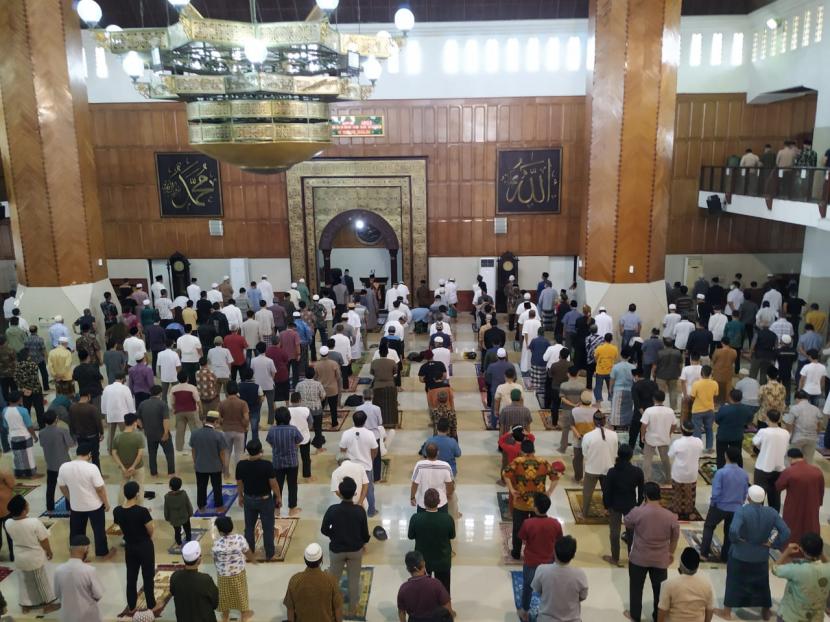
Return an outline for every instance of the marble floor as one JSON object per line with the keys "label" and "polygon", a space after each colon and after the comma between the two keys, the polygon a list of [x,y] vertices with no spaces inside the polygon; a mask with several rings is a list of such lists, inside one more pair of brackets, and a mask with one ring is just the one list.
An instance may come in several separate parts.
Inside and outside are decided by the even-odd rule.
{"label": "marble floor", "polygon": [[[459,459],[458,492],[461,513],[453,563],[453,605],[460,620],[489,622],[517,620],[509,572],[522,567],[502,564],[502,539],[496,493],[505,489],[496,484],[501,459],[495,450],[496,433],[484,430],[474,364],[463,359],[462,353],[476,348],[467,313],[454,326],[454,386],[463,456]],[[363,564],[375,568],[366,621],[397,621],[396,596],[399,585],[407,577],[402,558],[412,546],[405,536],[411,511],[409,503],[409,480],[418,450],[429,433],[425,394],[417,379],[418,364],[414,364],[400,394],[403,427],[396,432],[389,449],[390,467],[389,482],[376,485],[379,514],[370,521],[370,528],[382,524],[390,536],[386,542],[371,540]],[[608,526],[575,525],[564,488],[574,486],[570,469],[570,450],[564,457],[556,451],[560,432],[544,430],[536,417],[532,429],[537,438],[537,454],[566,461],[568,470],[553,495],[551,513],[562,522],[565,532],[579,540],[575,564],[586,571],[590,584],[588,600],[583,604],[583,621],[615,622],[624,619],[623,612],[629,603],[627,570],[609,567],[600,557],[608,551]],[[335,462],[333,451],[313,456],[314,482],[300,485],[299,500],[302,512],[284,563],[248,565],[249,590],[256,620],[275,622],[286,619],[282,600],[289,577],[303,568],[302,551],[309,542],[318,541],[327,551],[328,540],[319,533],[320,519],[327,506],[337,501],[327,488]],[[114,620],[125,606],[123,553],[120,549],[114,560],[93,563],[107,590],[100,608],[105,620]],[[167,489],[165,476],[147,482],[147,489],[156,492],[156,498],[146,503],[156,520],[155,546],[158,565],[180,561],[166,551],[172,543],[172,530],[162,519],[163,496]],[[67,558],[68,519],[51,520],[50,537],[57,565]],[[35,619],[22,615],[17,600],[17,578],[14,573],[0,583],[0,589],[9,603],[9,614],[16,620]],[[178,470],[191,497],[195,500],[195,480],[189,455],[176,454]],[[701,570],[712,580],[720,604],[723,594],[725,567],[708,563]],[[117,499],[116,471],[108,456],[101,457],[111,500]],[[36,480],[41,485],[27,496],[34,516],[44,511],[45,482]],[[697,507],[705,516],[711,489],[701,478],[697,490]],[[210,552],[212,532],[202,539],[204,571],[214,573]],[[821,513],[824,538],[830,538],[830,503],[826,503]],[[425,337],[415,335],[407,343],[406,352],[425,348]],[[238,529],[242,529],[242,509],[236,506],[229,512]],[[772,578],[773,595],[776,600],[782,596],[783,582]],[[175,620],[173,602],[164,609],[161,620]],[[329,448],[335,448],[340,433],[327,433]],[[0,565],[12,568],[5,549],[0,552]],[[210,519],[195,520],[194,527],[211,528]],[[532,393],[527,405],[535,412],[540,407]],[[830,472],[830,462],[818,456],[823,471]],[[644,600],[644,613],[652,609],[648,592]],[[11,455],[0,458],[4,467],[11,468]],[[40,450],[36,448],[39,470],[44,468]],[[703,523],[688,523],[682,526],[701,529]],[[737,611],[738,616],[752,620],[753,614]],[[744,456],[747,468],[752,468],[752,457]],[[377,343],[377,335],[369,337],[370,346]],[[110,537],[111,545],[118,546],[118,537]],[[682,537],[679,548],[687,545]],[[361,376],[369,375],[365,366]],[[45,618],[57,618],[56,612]],[[518,361],[517,353],[509,354]]]}

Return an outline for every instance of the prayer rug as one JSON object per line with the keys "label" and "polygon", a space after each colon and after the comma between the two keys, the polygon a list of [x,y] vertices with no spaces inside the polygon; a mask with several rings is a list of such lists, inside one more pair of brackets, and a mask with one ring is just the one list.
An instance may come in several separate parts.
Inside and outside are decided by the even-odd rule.
{"label": "prayer rug", "polygon": [[490,409],[483,409],[481,410],[483,425],[485,430],[494,431],[498,429],[497,427],[490,427],[489,425],[490,413]]}
{"label": "prayer rug", "polygon": [[511,522],[501,522],[499,526],[502,538],[501,556],[503,565],[517,565],[521,566],[523,564],[522,559],[517,560],[513,558],[511,554],[512,534],[512,529],[513,527]]}
{"label": "prayer rug", "polygon": [[[686,528],[682,528],[681,532],[689,546],[693,548],[699,553],[703,535],[703,531],[701,530]],[[715,534],[713,535],[710,547],[710,556],[713,558],[712,561],[701,561],[704,563],[720,563],[721,548],[722,544]]]}
{"label": "prayer rug", "polygon": [[509,492],[497,492],[497,502],[502,522],[512,522],[512,514],[509,503]]}
{"label": "prayer rug", "polygon": [[0,582],[1,582],[10,575],[13,571],[13,569],[4,566],[0,566]]}
{"label": "prayer rug", "polygon": [[411,368],[411,362],[408,360],[404,360],[402,363],[402,368],[400,374],[401,377],[408,377],[410,376]]}
{"label": "prayer rug", "polygon": [[754,447],[752,441],[754,437],[754,433],[745,433],[743,437],[742,445],[742,449],[747,452],[751,456],[755,456],[754,451],[753,453]]}
{"label": "prayer rug", "polygon": [[371,384],[373,379],[370,377],[360,377],[358,380],[358,385],[367,385]]}
{"label": "prayer rug", "polygon": [[561,430],[560,426],[554,426],[552,422],[551,413],[550,409],[540,409],[538,412],[539,417],[544,429],[549,431],[554,430]]}
{"label": "prayer rug", "polygon": [[712,458],[703,458],[700,462],[698,471],[700,476],[707,484],[711,485],[717,468],[716,459]]}
{"label": "prayer rug", "polygon": [[522,372],[522,376],[524,388],[529,391],[535,391],[535,385],[529,373],[530,372]]}
{"label": "prayer rug", "polygon": [[[199,541],[207,534],[209,530],[205,528],[199,528],[193,527],[191,530],[191,541]],[[181,546],[174,542],[167,550],[169,554],[174,555],[181,555]]]}
{"label": "prayer rug", "polygon": [[[274,535],[275,545],[275,550],[274,561],[285,561],[287,553],[294,532],[299,522],[299,517],[287,517],[285,518],[276,518]],[[257,550],[257,561],[264,561],[265,557],[262,545],[262,530],[261,521],[258,520],[255,527],[255,538]]]}
{"label": "prayer rug", "polygon": [[[344,615],[344,620],[354,620],[365,621],[367,612],[373,577],[373,567],[362,567],[360,575],[360,594],[358,603],[352,615]],[[344,570],[339,583],[340,589],[343,596],[343,612],[349,611],[350,607],[348,591],[348,583],[347,572]]]}
{"label": "prayer rug", "polygon": [[[591,525],[608,524],[608,514],[602,502],[602,494],[598,484],[592,496],[588,517],[583,515],[582,506],[583,498],[582,489],[566,489],[566,494],[576,524],[587,524]],[[661,490],[661,505],[671,510],[671,504],[673,495],[673,491],[671,487],[663,487]],[[705,519],[696,508],[694,513],[686,519],[681,519],[681,522],[702,521]]]}
{"label": "prayer rug", "polygon": [[337,412],[338,418],[338,426],[333,426],[331,422],[330,412],[326,409],[323,414],[322,431],[327,432],[331,432],[340,431],[349,415],[351,414],[349,410],[340,408]]}
{"label": "prayer rug", "polygon": [[31,492],[38,488],[38,485],[30,485],[19,483],[13,487],[13,493],[16,495],[27,496]]}
{"label": "prayer rug", "polygon": [[358,373],[352,373],[349,378],[349,385],[347,389],[344,389],[344,392],[350,393],[354,393],[357,389],[359,381]]}
{"label": "prayer rug", "polygon": [[390,471],[391,459],[385,457],[381,459],[381,475],[378,483],[388,483]]}
{"label": "prayer rug", "polygon": [[110,536],[122,536],[123,533],[119,525],[114,523],[106,529],[106,534]]}
{"label": "prayer rug", "polygon": [[50,512],[46,511],[39,516],[43,517],[54,518],[69,518],[70,514],[67,508],[66,501],[65,497],[60,497],[55,503],[55,507],[54,511]]}
{"label": "prayer rug", "polygon": [[817,442],[816,452],[825,457],[826,458],[830,458],[830,448],[826,448],[824,445],[824,434],[819,434]]}
{"label": "prayer rug", "polygon": [[[163,611],[172,598],[170,591],[170,578],[175,571],[185,567],[181,564],[174,564],[170,565],[157,565],[154,580],[154,592],[158,608]],[[139,588],[136,608],[139,610],[147,609],[146,599],[144,595],[143,588]],[[118,620],[132,620],[132,615],[126,607],[117,617]]]}
{"label": "prayer rug", "polygon": [[538,403],[541,408],[544,408],[545,402],[545,395],[544,391],[535,391],[535,395]]}
{"label": "prayer rug", "polygon": [[[652,471],[650,480],[661,484],[662,485],[666,485],[671,482],[669,473],[668,477],[664,472],[662,463],[659,458],[659,454],[655,454],[652,460]],[[643,460],[641,459],[636,461],[632,461],[632,463],[642,469],[643,467]]]}
{"label": "prayer rug", "polygon": [[[513,591],[515,608],[518,610],[521,606],[521,600],[523,585],[523,570],[512,570],[510,572]],[[531,601],[529,613],[529,618],[530,622],[535,622],[537,619],[540,603],[540,596],[534,592],[531,597]]]}
{"label": "prayer rug", "polygon": [[199,518],[206,518],[223,516],[229,511],[236,499],[238,494],[238,490],[236,484],[224,484],[222,487],[222,505],[226,508],[224,512],[219,513],[215,511],[213,490],[211,489],[207,497],[206,512],[195,511],[194,517]]}

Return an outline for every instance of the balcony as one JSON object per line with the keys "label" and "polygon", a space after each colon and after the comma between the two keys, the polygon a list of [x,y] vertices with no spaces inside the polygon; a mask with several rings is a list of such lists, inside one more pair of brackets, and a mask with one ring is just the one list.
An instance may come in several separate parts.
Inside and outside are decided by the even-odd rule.
{"label": "balcony", "polygon": [[722,211],[727,212],[814,227],[830,231],[830,222],[827,218],[827,205],[830,198],[830,168],[760,168],[713,166],[703,166],[700,173],[698,207],[707,209],[707,199],[714,194],[720,198]]}

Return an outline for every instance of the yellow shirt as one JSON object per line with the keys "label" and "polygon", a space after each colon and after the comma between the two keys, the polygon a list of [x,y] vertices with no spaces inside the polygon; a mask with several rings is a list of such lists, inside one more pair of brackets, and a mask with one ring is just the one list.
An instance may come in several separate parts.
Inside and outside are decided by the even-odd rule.
{"label": "yellow shirt", "polygon": [[195,308],[183,308],[182,313],[183,319],[185,324],[190,324],[195,329],[197,325],[197,314]]}
{"label": "yellow shirt", "polygon": [[820,310],[811,310],[806,313],[805,319],[805,323],[813,325],[815,332],[819,334],[823,334],[827,321],[827,314]]}
{"label": "yellow shirt", "polygon": [[710,411],[714,411],[714,397],[718,395],[718,383],[710,378],[701,378],[692,385],[691,395],[694,401],[693,401],[691,413],[700,413]]}
{"label": "yellow shirt", "polygon": [[595,373],[599,375],[609,375],[618,356],[618,348],[610,343],[603,343],[595,349],[596,370]]}
{"label": "yellow shirt", "polygon": [[47,364],[48,373],[56,380],[63,381],[68,381],[72,380],[72,353],[65,347],[60,346],[51,350],[48,355]]}

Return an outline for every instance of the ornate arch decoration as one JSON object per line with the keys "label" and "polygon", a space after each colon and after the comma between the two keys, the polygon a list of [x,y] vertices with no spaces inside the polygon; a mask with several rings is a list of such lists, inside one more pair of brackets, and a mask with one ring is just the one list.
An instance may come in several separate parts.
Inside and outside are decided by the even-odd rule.
{"label": "ornate arch decoration", "polygon": [[321,233],[318,248],[322,251],[331,251],[336,234],[344,227],[350,225],[358,219],[362,220],[368,225],[374,227],[380,232],[384,248],[396,251],[400,248],[398,236],[386,219],[373,212],[356,209],[339,213],[327,223]]}

